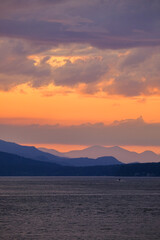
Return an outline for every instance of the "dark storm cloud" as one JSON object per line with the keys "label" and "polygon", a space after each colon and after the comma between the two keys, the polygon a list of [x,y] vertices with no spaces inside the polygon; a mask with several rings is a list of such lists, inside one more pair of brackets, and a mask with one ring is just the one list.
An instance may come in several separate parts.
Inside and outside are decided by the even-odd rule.
{"label": "dark storm cloud", "polygon": [[23,39],[35,41],[41,43],[45,43],[49,44],[53,46],[57,46],[59,44],[80,43],[87,43],[89,38],[97,38],[95,34],[84,32],[76,32],[67,30],[67,26],[63,24],[55,22],[38,21],[32,20],[34,21],[29,21],[5,20],[0,20],[0,36],[3,37],[5,36],[10,37],[21,38]]}
{"label": "dark storm cloud", "polygon": [[[84,92],[88,94],[93,94],[99,91],[105,92],[108,94],[117,94],[125,96],[131,96],[159,94],[160,90],[159,68],[160,60],[159,54],[160,36],[160,0],[154,0],[86,0],[82,1],[68,0],[57,1],[46,0],[6,0],[0,2],[0,53],[0,90],[7,90],[22,83],[28,83],[34,87],[44,86],[51,83],[55,85],[76,87],[81,83],[85,83]],[[65,58],[63,65],[52,66],[48,64],[47,60],[57,56],[64,56]],[[79,56],[80,51],[77,50],[84,46],[83,57],[89,56],[87,60],[81,59],[74,61],[70,61],[69,56],[73,55]],[[32,54],[41,59],[38,65],[34,64],[33,58],[29,58]],[[92,52],[86,51],[86,46],[92,48]],[[52,51],[57,48],[61,48],[61,52]],[[127,51],[129,48],[129,53],[123,55],[123,51]],[[97,56],[103,58],[101,62]],[[109,82],[113,79],[112,83]],[[97,85],[102,82],[103,84]]]}
{"label": "dark storm cloud", "polygon": [[158,35],[157,38],[151,37],[148,38],[144,36],[143,38],[134,36],[130,37],[131,36],[118,36],[120,35],[115,36],[111,34],[105,33],[98,33],[95,31],[90,32],[82,31],[78,31],[68,30],[67,26],[63,24],[54,22],[52,23],[44,21],[28,21],[26,22],[24,21],[8,20],[0,20],[0,37],[6,37],[19,38],[27,40],[35,41],[42,44],[43,43],[48,44],[52,46],[56,46],[60,44],[79,43],[87,43],[99,48],[106,48],[115,49],[135,47],[148,46],[155,46],[160,45],[160,39]]}
{"label": "dark storm cloud", "polygon": [[[2,8],[13,10],[12,14],[7,15],[2,15],[0,22],[0,36],[5,36],[25,39],[33,41],[45,42],[52,45],[63,43],[63,44],[72,43],[88,43],[99,48],[109,48],[113,49],[134,47],[141,46],[155,46],[160,44],[160,34],[159,30],[160,24],[160,4],[159,0],[151,0],[153,1],[145,0],[130,0],[126,1],[112,0],[103,1],[99,0],[95,1],[83,1],[79,2],[70,0],[71,1],[62,1],[63,4],[58,4],[59,1],[42,1],[6,1],[6,4],[1,3]],[[22,7],[29,6],[29,10],[25,9],[25,14],[21,17],[21,8],[18,12],[14,6],[18,5],[18,2]],[[32,5],[37,6],[35,14],[31,7]],[[42,4],[45,9],[39,8]],[[56,7],[52,7],[54,3],[56,3]],[[60,23],[56,23],[57,19]]]}
{"label": "dark storm cloud", "polygon": [[2,13],[6,12],[10,12],[14,11],[18,9],[22,9],[25,8],[26,10],[26,7],[30,8],[42,6],[50,4],[50,5],[57,4],[63,2],[65,2],[65,0],[26,0],[28,1],[24,0],[3,0],[5,1],[0,1],[0,8]]}
{"label": "dark storm cloud", "polygon": [[140,145],[149,146],[153,145],[158,147],[160,143],[160,124],[158,123],[149,124],[144,122],[142,118],[127,120],[116,122],[110,125],[104,125],[103,123],[91,124],[86,124],[75,126],[46,125],[43,126],[39,125],[32,125],[24,126],[12,125],[8,125],[0,124],[0,138],[10,141],[15,141],[21,143],[29,143],[36,144],[34,143],[49,144],[64,144],[93,145],[97,144],[104,145]]}

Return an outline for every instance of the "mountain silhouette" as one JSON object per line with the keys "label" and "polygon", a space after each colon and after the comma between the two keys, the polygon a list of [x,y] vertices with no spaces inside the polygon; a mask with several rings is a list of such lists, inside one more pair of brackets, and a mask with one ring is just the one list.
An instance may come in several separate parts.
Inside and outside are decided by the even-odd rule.
{"label": "mountain silhouette", "polygon": [[37,148],[41,151],[46,152],[51,154],[54,155],[61,157],[67,157],[65,154],[65,153],[60,152],[54,149],[50,149],[41,147],[42,148]]}
{"label": "mountain silhouette", "polygon": [[64,164],[63,159],[57,156],[49,154],[50,153],[45,153],[39,150],[33,146],[23,146],[12,142],[8,142],[6,141],[0,140],[0,151],[9,153],[14,154],[16,154],[20,156],[37,160],[40,160],[48,162],[52,162],[62,164]]}
{"label": "mountain silhouette", "polygon": [[82,166],[80,167],[87,166],[91,166],[106,165],[119,164],[123,164],[115,158],[111,156],[108,156],[104,158],[99,158],[95,159],[89,158],[68,158],[56,156],[46,152],[41,151],[38,149],[34,147],[24,146],[14,143],[8,142],[1,140],[0,141],[0,151],[18,155],[22,157],[28,158],[36,160],[55,163],[65,166]]}
{"label": "mountain silhouette", "polygon": [[75,150],[63,153],[68,157],[74,157],[72,158],[79,157],[86,157],[95,158],[105,156],[112,156],[124,163],[141,162],[159,162],[160,160],[160,155],[153,153],[155,152],[150,151],[146,151],[141,153],[137,153],[132,151],[129,151],[120,147],[116,146],[112,147],[106,147],[95,145],[97,146],[92,146],[84,149],[82,150]]}
{"label": "mountain silhouette", "polygon": [[103,166],[78,167],[68,166],[64,166],[49,162],[44,162],[27,158],[22,157],[17,155],[4,152],[0,152],[0,176],[119,176],[160,176],[160,163],[153,163],[123,164]]}
{"label": "mountain silhouette", "polygon": [[37,176],[56,175],[56,172],[59,172],[61,168],[61,166],[57,164],[48,162],[44,162],[27,158],[22,157],[15,154],[8,153],[4,152],[0,152],[0,176]]}

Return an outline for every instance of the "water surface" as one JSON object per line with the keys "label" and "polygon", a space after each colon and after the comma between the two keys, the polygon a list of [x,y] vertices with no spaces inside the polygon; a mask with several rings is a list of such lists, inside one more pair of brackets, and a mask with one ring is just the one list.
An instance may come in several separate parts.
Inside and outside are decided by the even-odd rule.
{"label": "water surface", "polygon": [[0,240],[18,240],[22,239],[35,240],[48,240],[52,239],[59,240],[123,240],[160,240],[160,178],[121,178],[120,182],[118,178],[98,177],[0,177]]}

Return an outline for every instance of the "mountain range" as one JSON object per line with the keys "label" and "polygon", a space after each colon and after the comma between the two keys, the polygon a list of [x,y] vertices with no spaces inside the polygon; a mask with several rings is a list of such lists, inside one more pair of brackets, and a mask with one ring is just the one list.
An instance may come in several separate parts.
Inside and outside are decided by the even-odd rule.
{"label": "mountain range", "polygon": [[[160,176],[160,162],[158,163],[153,162],[153,158],[151,157],[155,155],[151,153],[150,163],[135,163],[137,162],[126,164],[121,162],[114,157],[110,156],[104,156],[93,159],[93,158],[84,157],[72,158],[66,157],[66,154],[59,156],[54,155],[50,153],[42,151],[34,147],[24,146],[14,143],[0,140],[0,176]],[[126,153],[126,150],[116,147],[110,148],[110,149],[98,146],[94,146],[77,152],[80,154],[98,154],[102,154],[106,153],[106,150],[111,150],[107,153]],[[70,153],[73,157],[77,151],[71,151]],[[143,157],[146,153],[147,158],[148,156],[148,152],[143,152]],[[127,151],[128,152],[135,156],[137,154]],[[51,152],[58,153],[53,150],[48,150]]]}
{"label": "mountain range", "polygon": [[58,156],[62,157],[77,158],[83,157],[94,158],[92,159],[105,156],[112,156],[119,160],[120,162],[127,163],[133,163],[137,162],[141,163],[146,162],[160,162],[160,155],[157,154],[151,151],[145,151],[141,153],[133,152],[134,151],[129,151],[123,148],[117,146],[111,147],[96,146],[92,146],[84,149],[82,150],[75,150],[67,152],[59,152],[53,149],[42,148],[38,148],[42,151],[57,155]]}
{"label": "mountain range", "polygon": [[23,157],[17,155],[4,152],[0,152],[0,176],[117,176],[118,178],[121,176],[160,176],[160,163],[151,163],[123,164],[103,166],[78,167],[68,166],[64,166],[49,162],[45,162]]}
{"label": "mountain range", "polygon": [[36,160],[55,163],[65,166],[82,166],[80,167],[87,166],[95,166],[102,165],[100,166],[119,164],[123,164],[115,158],[111,156],[100,157],[95,159],[84,157],[75,158],[63,157],[58,156],[45,152],[41,151],[38,149],[34,147],[27,146],[23,146],[15,143],[3,141],[4,140],[0,140],[0,151],[18,155],[22,157],[28,158]]}

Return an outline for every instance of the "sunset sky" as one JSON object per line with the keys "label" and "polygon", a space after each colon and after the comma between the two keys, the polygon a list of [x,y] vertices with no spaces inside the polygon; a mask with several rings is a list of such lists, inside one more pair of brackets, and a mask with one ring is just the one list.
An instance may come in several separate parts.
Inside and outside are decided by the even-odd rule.
{"label": "sunset sky", "polygon": [[160,0],[84,0],[80,1],[70,0],[6,0],[0,2],[0,139],[30,145],[51,147],[62,151],[81,148],[92,145],[112,146],[117,145],[138,151],[150,149],[160,153]]}

